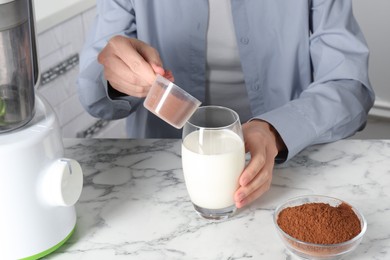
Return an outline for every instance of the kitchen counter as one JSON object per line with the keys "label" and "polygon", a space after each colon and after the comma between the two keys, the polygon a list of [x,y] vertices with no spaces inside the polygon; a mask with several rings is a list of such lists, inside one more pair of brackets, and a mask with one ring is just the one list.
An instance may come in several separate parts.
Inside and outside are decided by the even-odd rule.
{"label": "kitchen counter", "polygon": [[343,199],[361,210],[368,222],[368,229],[360,246],[345,259],[363,260],[372,259],[390,259],[390,141],[374,140],[344,140],[329,144],[315,146],[308,148],[286,163],[275,167],[271,190],[253,204],[240,210],[231,218],[225,221],[211,221],[200,218],[194,211],[186,190],[181,167],[180,140],[152,140],[64,139],[66,156],[78,160],[82,166],[85,176],[84,187],[80,200],[76,206],[78,221],[75,233],[65,245],[45,259],[84,259],[138,259],[291,259],[291,254],[285,248],[277,234],[272,221],[273,212],[277,205],[292,197],[308,194],[321,194]]}

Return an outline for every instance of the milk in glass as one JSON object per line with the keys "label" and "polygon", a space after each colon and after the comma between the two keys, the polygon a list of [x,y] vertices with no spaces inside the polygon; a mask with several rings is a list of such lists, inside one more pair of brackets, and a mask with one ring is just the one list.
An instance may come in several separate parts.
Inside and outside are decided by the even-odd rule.
{"label": "milk in glass", "polygon": [[226,129],[218,130],[202,129],[204,130],[192,132],[184,138],[182,145],[182,159],[185,182],[192,202],[199,207],[210,209],[219,209],[229,207],[234,205],[234,194],[238,187],[238,179],[244,168],[245,164],[245,150],[243,141],[235,132]]}

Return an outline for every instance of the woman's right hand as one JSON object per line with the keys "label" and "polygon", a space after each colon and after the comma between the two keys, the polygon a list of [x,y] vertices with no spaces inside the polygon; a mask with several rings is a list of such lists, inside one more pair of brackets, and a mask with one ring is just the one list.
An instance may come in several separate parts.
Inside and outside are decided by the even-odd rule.
{"label": "woman's right hand", "polygon": [[167,78],[172,81],[174,80],[171,72],[163,69],[161,60],[158,51],[149,45],[137,39],[124,37],[125,36],[116,36],[111,38],[108,43],[98,55],[98,62],[104,66],[104,76],[110,83],[110,85],[118,91],[127,95],[141,98],[146,96],[152,84],[156,78],[156,74],[159,74]]}

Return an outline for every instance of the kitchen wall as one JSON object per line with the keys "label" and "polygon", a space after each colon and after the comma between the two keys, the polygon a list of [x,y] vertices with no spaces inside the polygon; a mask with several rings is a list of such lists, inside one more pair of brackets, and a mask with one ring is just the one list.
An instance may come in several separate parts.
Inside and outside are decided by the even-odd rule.
{"label": "kitchen wall", "polygon": [[104,138],[119,137],[125,137],[124,120],[105,121],[94,118],[87,114],[81,105],[78,98],[76,81],[78,73],[79,52],[81,51],[88,29],[95,17],[96,9],[94,0],[35,0],[35,8],[37,24],[38,46],[41,75],[41,84],[38,88],[38,92],[47,99],[56,112],[60,124],[62,128],[62,133],[64,137],[99,137]]}
{"label": "kitchen wall", "polygon": [[385,117],[390,120],[390,18],[389,14],[390,10],[390,0],[377,0],[373,1],[361,0],[353,0],[354,8],[354,13],[364,33],[371,51],[370,58],[370,79],[377,96],[374,109],[369,113],[374,116]]}
{"label": "kitchen wall", "polygon": [[370,111],[367,125],[365,129],[351,138],[369,139],[373,138],[378,139],[390,139],[390,18],[389,14],[390,10],[390,0],[377,0],[373,1],[361,0],[353,0],[354,9],[354,13],[363,31],[370,49],[370,53],[369,72],[372,85],[376,93],[376,100],[373,109]]}

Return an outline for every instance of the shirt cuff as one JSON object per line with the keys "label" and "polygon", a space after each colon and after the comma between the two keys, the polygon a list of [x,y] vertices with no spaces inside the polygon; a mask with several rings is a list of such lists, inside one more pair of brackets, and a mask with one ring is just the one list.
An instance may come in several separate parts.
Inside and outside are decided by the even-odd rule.
{"label": "shirt cuff", "polygon": [[104,75],[102,75],[102,81],[105,87],[107,96],[111,101],[116,102],[127,102],[129,107],[131,107],[131,111],[132,110],[140,105],[144,99],[131,96],[128,95],[119,91],[112,87],[108,80],[105,79]]}

